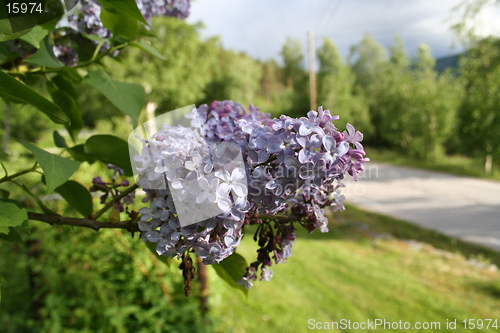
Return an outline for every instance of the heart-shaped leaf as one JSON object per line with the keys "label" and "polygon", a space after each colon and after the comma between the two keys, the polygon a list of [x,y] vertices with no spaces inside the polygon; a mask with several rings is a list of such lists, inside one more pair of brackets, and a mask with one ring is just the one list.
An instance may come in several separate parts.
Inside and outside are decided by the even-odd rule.
{"label": "heart-shaped leaf", "polygon": [[217,264],[213,264],[212,266],[220,277],[232,287],[241,291],[247,296],[249,291],[243,286],[238,284],[237,282],[242,279],[242,278],[246,272],[248,265],[244,257],[243,257],[237,253],[234,253],[228,257]]}
{"label": "heart-shaped leaf", "polygon": [[85,217],[92,213],[93,209],[93,204],[91,195],[89,191],[83,186],[80,183],[70,180],[62,185],[56,188],[56,193],[57,192],[74,208],[81,214]]}
{"label": "heart-shaped leaf", "polygon": [[146,95],[145,92],[144,87],[139,84],[122,82],[114,80],[105,72],[99,70],[88,73],[83,82],[92,86],[101,91],[104,95],[107,98],[118,108],[132,118],[134,127],[137,126],[138,118],[144,104]]}
{"label": "heart-shaped leaf", "polygon": [[64,64],[56,58],[53,52],[51,40],[49,36],[46,36],[40,43],[40,47],[38,51],[34,54],[26,59],[25,60],[26,62],[35,64],[51,68],[59,68],[64,66]]}
{"label": "heart-shaped leaf", "polygon": [[84,151],[87,158],[99,160],[103,162],[112,164],[124,170],[125,174],[129,176],[133,174],[130,160],[128,143],[120,138],[110,135],[94,135],[87,140],[84,147]]}
{"label": "heart-shaped leaf", "polygon": [[17,226],[21,225],[24,221],[28,220],[28,216],[26,211],[24,208],[20,208],[19,206],[12,202],[7,202],[3,200],[0,200],[0,227],[10,227]]}
{"label": "heart-shaped leaf", "polygon": [[78,168],[80,164],[80,162],[64,158],[58,155],[52,154],[29,143],[25,142],[21,142],[27,149],[33,152],[44,173],[47,185],[47,193],[53,192],[56,188],[65,183]]}

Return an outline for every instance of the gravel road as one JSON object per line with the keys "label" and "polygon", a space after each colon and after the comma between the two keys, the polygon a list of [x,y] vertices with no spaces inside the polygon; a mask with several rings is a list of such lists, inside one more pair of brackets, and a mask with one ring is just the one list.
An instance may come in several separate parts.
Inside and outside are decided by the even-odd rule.
{"label": "gravel road", "polygon": [[366,164],[366,169],[358,182],[348,181],[344,193],[347,197],[346,202],[351,203],[370,211],[378,212],[415,223],[424,227],[438,230],[446,234],[468,241],[482,244],[500,251],[500,182],[456,176],[404,167],[391,166],[384,164],[370,162]]}

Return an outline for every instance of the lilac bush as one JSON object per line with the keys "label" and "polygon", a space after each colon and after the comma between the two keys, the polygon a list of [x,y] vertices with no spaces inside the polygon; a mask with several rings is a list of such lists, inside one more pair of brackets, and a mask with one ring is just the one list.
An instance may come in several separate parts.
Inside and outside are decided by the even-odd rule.
{"label": "lilac bush", "polygon": [[[357,180],[357,174],[363,170],[363,163],[369,161],[361,143],[363,135],[348,123],[346,131],[340,132],[333,123],[340,117],[331,115],[329,110],[308,111],[307,116],[296,119],[284,115],[273,119],[252,106],[246,109],[240,104],[232,101],[216,101],[209,105],[202,105],[186,117],[193,119],[190,129],[165,124],[161,130],[148,139],[143,139],[143,151],[134,157],[140,177],[138,183],[147,193],[149,206],[141,208],[139,226],[144,242],[155,242],[158,255],[181,258],[186,251],[195,251],[205,264],[219,263],[232,254],[240,243],[246,225],[258,225],[254,238],[259,246],[257,260],[250,264],[239,283],[249,288],[260,270],[262,280],[270,280],[273,272],[268,268],[274,263],[283,263],[292,253],[296,228],[300,225],[310,232],[319,229],[322,233],[329,230],[324,208],[329,206],[334,211],[343,210],[342,181],[347,173]],[[210,203],[219,209],[219,213],[198,223],[182,226],[174,202],[176,198],[195,204]],[[234,160],[237,154],[242,154],[243,162],[227,170],[228,163]],[[189,214],[197,214],[197,208],[190,210]]]}
{"label": "lilac bush", "polygon": [[[79,11],[67,17],[69,27],[62,29],[59,38],[55,39],[53,50],[57,58],[67,66],[75,66],[79,60],[76,50],[77,45],[77,41],[81,39],[79,35],[83,34],[95,36],[102,38],[109,38],[113,36],[109,30],[105,28],[100,18],[102,8],[100,4],[97,0],[80,0],[81,4]],[[188,17],[190,8],[190,0],[136,0],[137,6],[146,21],[150,24],[153,17],[158,17],[162,16],[175,17],[180,19],[184,19]],[[108,51],[110,47],[109,43],[104,43],[99,51],[104,52]],[[97,45],[97,41],[92,41],[93,44]]]}

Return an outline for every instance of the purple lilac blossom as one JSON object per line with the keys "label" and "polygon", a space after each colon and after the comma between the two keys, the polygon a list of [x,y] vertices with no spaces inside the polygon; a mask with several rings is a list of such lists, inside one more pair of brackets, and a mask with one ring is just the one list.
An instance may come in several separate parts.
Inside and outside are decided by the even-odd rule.
{"label": "purple lilac blossom", "polygon": [[[100,198],[101,205],[105,203],[110,195],[118,196],[121,192],[121,187],[126,187],[130,185],[130,184],[127,180],[123,180],[119,183],[116,182],[117,175],[124,176],[124,171],[120,168],[112,164],[108,164],[107,167],[108,169],[113,170],[113,176],[111,182],[104,182],[99,176],[92,179],[93,186],[89,188],[90,192],[103,192]],[[134,204],[135,195],[135,191],[133,191],[127,195],[119,201],[115,203],[116,209],[120,212],[124,211],[124,204],[129,205]]]}
{"label": "purple lilac blossom", "polygon": [[[157,133],[149,140],[144,140],[145,149],[142,155],[136,155],[135,160],[142,163],[140,184],[152,200],[150,206],[139,211],[142,215],[139,227],[143,234],[143,240],[157,242],[157,254],[181,257],[186,250],[194,249],[206,265],[219,262],[233,253],[243,235],[243,225],[258,224],[259,228],[256,234],[260,248],[257,260],[248,267],[247,272],[239,283],[249,289],[257,278],[257,272],[260,266],[262,280],[269,280],[273,274],[269,269],[273,262],[282,264],[292,253],[292,248],[296,238],[296,225],[300,224],[310,232],[318,229],[322,232],[328,232],[328,221],[324,214],[324,207],[330,207],[334,211],[344,210],[343,202],[345,198],[341,193],[342,181],[347,173],[357,180],[357,174],[363,171],[363,163],[369,161],[360,142],[364,137],[349,124],[346,131],[340,132],[332,122],[340,118],[331,115],[329,110],[309,111],[307,116],[296,119],[285,116],[273,119],[252,106],[246,109],[240,104],[232,101],[216,101],[209,105],[201,105],[196,111],[200,121],[193,126],[209,143],[218,144],[213,151],[192,144],[191,149],[174,171],[166,172],[167,156],[183,154],[174,143],[166,142],[168,127]],[[169,178],[179,180],[172,183],[174,190],[184,188],[186,197],[191,196],[195,202],[206,200],[218,203],[225,212],[193,226],[180,227],[170,189],[152,190],[154,183]],[[232,152],[220,144],[227,142],[237,143],[244,158],[244,169],[236,169],[231,172],[222,169],[212,178],[206,178],[211,170],[225,165],[224,157],[232,159]],[[190,172],[196,172],[198,182],[195,189],[190,187],[187,180]],[[273,219],[273,215],[293,215],[296,220]],[[246,176],[248,188],[237,181]]]}

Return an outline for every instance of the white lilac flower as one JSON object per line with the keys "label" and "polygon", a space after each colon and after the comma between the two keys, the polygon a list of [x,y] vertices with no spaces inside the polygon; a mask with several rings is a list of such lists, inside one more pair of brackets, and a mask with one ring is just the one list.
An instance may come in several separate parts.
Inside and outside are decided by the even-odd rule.
{"label": "white lilac flower", "polygon": [[247,195],[248,191],[245,180],[246,175],[242,168],[237,167],[230,173],[226,170],[220,170],[215,173],[216,177],[221,178],[222,182],[217,188],[217,193],[222,197],[226,196],[231,190],[237,197],[242,197]]}
{"label": "white lilac flower", "polygon": [[202,203],[206,201],[207,200],[212,203],[216,203],[218,198],[217,195],[217,188],[219,184],[219,179],[213,177],[210,181],[206,180],[208,179],[203,177],[198,180],[200,191],[196,197],[196,203]]}
{"label": "white lilac flower", "polygon": [[270,281],[273,275],[273,273],[268,267],[264,267],[261,272],[262,274],[262,276],[260,280]]}
{"label": "white lilac flower", "polygon": [[238,281],[237,284],[244,286],[248,291],[253,285],[253,283],[246,277],[244,277]]}

